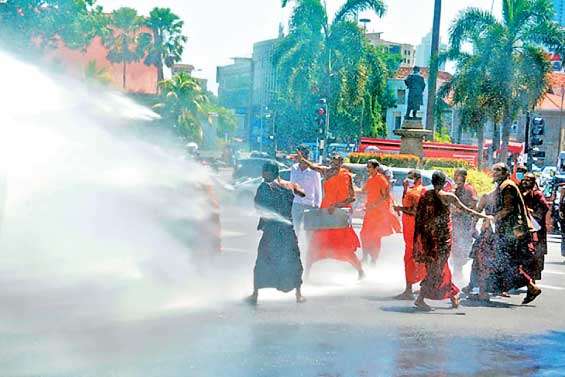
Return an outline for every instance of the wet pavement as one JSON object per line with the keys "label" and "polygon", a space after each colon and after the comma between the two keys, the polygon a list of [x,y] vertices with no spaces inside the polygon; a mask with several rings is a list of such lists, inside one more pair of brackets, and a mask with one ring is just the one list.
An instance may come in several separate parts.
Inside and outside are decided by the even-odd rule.
{"label": "wet pavement", "polygon": [[253,264],[258,237],[254,213],[226,205],[222,214],[224,255],[200,263],[208,266],[194,272],[193,283],[155,280],[145,268],[132,273],[130,264],[117,265],[101,279],[78,287],[70,283],[41,281],[31,270],[27,280],[21,272],[16,280],[6,272],[0,281],[0,376],[83,377],[89,376],[210,377],[272,377],[467,376],[563,376],[565,368],[565,321],[562,300],[565,289],[565,269],[556,238],[552,237],[542,286],[544,294],[530,306],[520,306],[521,297],[516,295],[509,299],[497,299],[487,306],[466,300],[458,310],[450,310],[448,302],[430,302],[437,309],[430,313],[415,312],[411,303],[391,299],[403,289],[402,238],[396,235],[385,240],[383,254],[376,267],[368,269],[367,280],[358,283],[355,271],[349,266],[334,262],[316,264],[303,290],[309,301],[301,305],[294,303],[292,295],[269,291],[261,292],[259,306],[250,307],[241,301],[251,288]]}

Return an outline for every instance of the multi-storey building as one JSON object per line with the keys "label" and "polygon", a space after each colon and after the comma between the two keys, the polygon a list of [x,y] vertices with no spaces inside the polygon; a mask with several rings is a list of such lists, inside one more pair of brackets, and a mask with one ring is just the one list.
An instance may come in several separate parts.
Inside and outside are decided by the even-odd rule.
{"label": "multi-storey building", "polygon": [[380,46],[385,47],[392,53],[400,55],[401,61],[401,67],[413,67],[415,64],[415,56],[416,52],[414,46],[409,44],[400,43],[388,41],[381,38],[382,33],[367,33],[366,36],[371,43],[376,46]]}

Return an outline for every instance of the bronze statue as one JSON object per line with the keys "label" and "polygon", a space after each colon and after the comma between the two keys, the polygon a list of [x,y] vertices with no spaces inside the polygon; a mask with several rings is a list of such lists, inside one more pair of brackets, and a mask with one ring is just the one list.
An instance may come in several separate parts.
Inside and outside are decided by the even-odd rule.
{"label": "bronze statue", "polygon": [[[405,84],[409,91],[408,93],[407,110],[405,117],[410,118],[416,118],[418,112],[423,104],[423,93],[426,86],[425,81],[423,77],[420,73],[420,68],[416,66],[413,69],[413,73],[408,76],[405,80]],[[412,116],[410,115],[412,112]]]}

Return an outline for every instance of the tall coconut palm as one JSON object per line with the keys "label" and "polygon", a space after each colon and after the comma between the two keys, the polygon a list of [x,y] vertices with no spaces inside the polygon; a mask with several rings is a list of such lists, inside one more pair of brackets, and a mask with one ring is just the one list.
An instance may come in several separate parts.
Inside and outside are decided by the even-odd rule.
{"label": "tall coconut palm", "polygon": [[154,107],[159,112],[162,117],[164,122],[171,123],[178,135],[184,138],[188,141],[200,142],[203,134],[202,122],[209,119],[208,110],[209,100],[198,81],[186,73],[182,72],[170,79],[160,82],[161,96],[161,102]]}
{"label": "tall coconut palm", "polygon": [[[386,9],[382,0],[347,0],[330,21],[324,4],[319,0],[298,0],[293,2],[294,6],[290,19],[288,35],[280,39],[275,49],[274,59],[280,88],[278,102],[282,110],[277,112],[278,118],[294,127],[292,132],[284,127],[279,130],[284,140],[284,133],[299,135],[299,137],[315,137],[311,124],[311,108],[321,96],[327,99],[331,121],[330,132],[339,137],[346,138],[358,133],[359,124],[367,124],[361,118],[370,117],[371,124],[382,120],[379,113],[375,120],[374,114],[382,109],[378,100],[386,89],[387,67],[374,48],[370,46],[362,29],[356,24],[354,16],[360,12],[370,10],[382,17]],[[283,8],[291,2],[282,0]],[[296,126],[302,128],[298,133]]]}
{"label": "tall coconut palm", "polygon": [[450,42],[452,51],[460,51],[463,44],[479,39],[483,41],[482,46],[489,46],[490,50],[482,52],[481,56],[490,55],[489,70],[494,73],[497,81],[496,86],[500,88],[500,110],[502,114],[502,146],[499,158],[503,162],[507,159],[510,128],[516,116],[537,101],[546,91],[545,76],[549,69],[549,64],[543,53],[541,44],[559,50],[563,49],[565,34],[553,20],[553,7],[550,0],[502,0],[502,18],[499,20],[490,13],[476,8],[469,8],[463,11],[450,28]]}
{"label": "tall coconut palm", "polygon": [[126,73],[127,65],[134,62],[140,61],[146,53],[151,41],[151,34],[141,32],[144,24],[144,18],[138,15],[135,9],[127,7],[122,7],[112,12],[110,16],[110,22],[113,32],[106,38],[105,43],[109,50],[107,56],[109,62],[122,64],[122,84],[124,91],[126,88]]}
{"label": "tall coconut palm", "polygon": [[171,68],[173,64],[181,60],[187,38],[182,33],[184,22],[168,8],[159,8],[157,7],[150,11],[149,16],[145,23],[153,31],[153,41],[149,49],[148,54],[144,61],[148,65],[153,65],[157,67],[158,75],[158,82],[164,81],[164,77],[163,66]]}

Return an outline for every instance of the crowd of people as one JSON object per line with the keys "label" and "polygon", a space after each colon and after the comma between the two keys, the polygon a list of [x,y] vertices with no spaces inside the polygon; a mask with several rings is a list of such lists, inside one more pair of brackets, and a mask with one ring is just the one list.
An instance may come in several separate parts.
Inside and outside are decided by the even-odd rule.
{"label": "crowd of people", "polygon": [[[472,258],[470,283],[461,290],[473,300],[487,301],[494,296],[506,297],[524,287],[528,290],[522,304],[530,303],[542,293],[536,282],[541,279],[547,247],[546,215],[550,208],[538,186],[534,174],[512,175],[505,163],[492,166],[493,190],[479,198],[474,188],[467,181],[466,169],[455,170],[452,185],[446,185],[448,177],[441,171],[433,172],[430,189],[423,186],[421,172],[412,169],[404,180],[402,203],[395,203],[391,194],[393,179],[391,171],[374,159],[367,162],[368,179],[360,190],[355,188],[351,173],[343,167],[343,158],[338,155],[331,156],[328,167],[310,161],[308,148],[299,147],[295,156],[296,162],[292,167],[290,181],[281,180],[276,163],[266,163],[263,169],[263,182],[257,190],[255,203],[261,215],[258,228],[262,232],[254,274],[254,290],[248,301],[256,303],[261,288],[275,288],[284,292],[295,290],[297,302],[305,302],[301,292],[303,271],[306,278],[315,263],[327,259],[347,262],[356,269],[360,280],[365,276],[364,263],[378,263],[383,237],[402,232],[405,244],[404,259],[405,289],[396,299],[413,301],[416,308],[423,311],[433,310],[425,300],[450,300],[454,309],[460,304],[460,290],[453,282],[452,271],[456,281],[463,281],[463,267]],[[363,191],[365,213],[359,237],[352,226],[351,213],[358,191]],[[307,241],[304,271],[302,266],[298,236],[303,231]],[[363,253],[360,259],[356,253],[360,247]],[[418,293],[415,288],[416,283],[420,285]]]}

